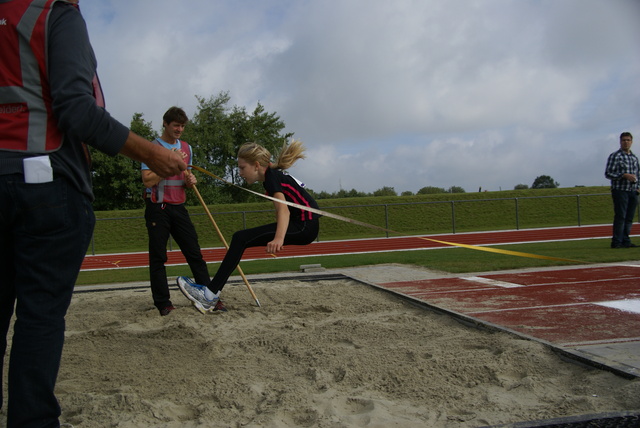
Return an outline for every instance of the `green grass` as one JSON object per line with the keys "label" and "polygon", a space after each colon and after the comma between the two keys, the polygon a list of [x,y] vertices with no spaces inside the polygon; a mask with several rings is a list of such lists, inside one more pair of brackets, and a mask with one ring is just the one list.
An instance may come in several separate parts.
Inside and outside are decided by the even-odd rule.
{"label": "green grass", "polygon": [[[608,187],[577,187],[572,188],[515,190],[511,191],[381,197],[346,198],[318,201],[321,209],[346,217],[395,231],[402,235],[425,235],[443,233],[518,229],[596,224],[608,224],[612,218],[612,208]],[[459,248],[301,258],[260,260],[241,263],[246,274],[298,271],[301,264],[321,263],[325,268],[333,268],[390,263],[401,263],[454,273],[487,271],[563,264],[567,263],[517,257]],[[124,211],[96,212],[97,222],[89,254],[147,252],[147,237],[143,209]],[[509,250],[580,260],[586,263],[613,262],[638,259],[634,250],[611,251],[607,239],[500,246]],[[229,243],[233,231],[275,221],[272,202],[262,203],[215,205],[208,206],[219,228]],[[321,220],[320,241],[385,237],[387,232],[368,228],[326,217]],[[148,268],[81,272],[77,284],[89,284],[148,280]],[[202,206],[193,206],[188,208],[199,235],[201,248],[223,246]],[[190,275],[188,266],[167,267],[168,276]],[[176,243],[170,242],[170,249],[178,249]],[[211,264],[210,270],[215,272],[216,264]]]}
{"label": "green grass", "polygon": [[[332,269],[391,263],[402,264],[453,273],[482,272],[500,270],[539,267],[581,265],[576,263],[519,257],[462,248],[450,248],[363,254],[293,258],[271,259],[242,262],[241,267],[246,275],[256,274],[299,271],[299,266],[305,264],[320,263],[324,268]],[[640,249],[623,249],[615,250],[609,249],[609,239],[591,239],[574,241],[502,245],[492,247],[502,249],[575,260],[588,264],[632,261],[637,260],[640,255]],[[77,284],[82,285],[137,281],[148,281],[148,268],[81,272]],[[191,275],[187,265],[167,267],[167,276]],[[210,271],[214,272],[219,263],[209,263]]]}
{"label": "green grass", "polygon": [[[398,197],[371,197],[318,200],[321,209],[336,214],[397,232],[402,235],[437,234],[441,233],[500,230],[597,224],[608,224],[612,218],[612,207],[607,187],[585,187],[581,188],[535,189],[512,191],[450,194],[418,195]],[[147,240],[143,209],[124,211],[96,212],[97,221],[93,241],[88,253],[102,254],[120,252],[147,252]],[[244,228],[248,228],[274,221],[274,212],[272,203],[268,201],[263,203],[215,205],[207,205],[227,242],[234,231]],[[326,217],[321,220],[320,241],[382,237],[387,236],[387,232],[355,225]],[[219,247],[222,243],[201,206],[193,206],[188,208],[199,235],[201,247]]]}

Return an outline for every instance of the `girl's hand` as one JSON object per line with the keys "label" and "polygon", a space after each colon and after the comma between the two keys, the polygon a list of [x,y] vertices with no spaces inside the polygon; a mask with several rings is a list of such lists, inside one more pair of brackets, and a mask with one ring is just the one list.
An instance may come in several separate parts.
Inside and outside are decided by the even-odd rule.
{"label": "girl's hand", "polygon": [[274,239],[274,240],[268,243],[266,247],[266,252],[270,254],[275,254],[282,250],[283,246],[283,240],[279,239]]}

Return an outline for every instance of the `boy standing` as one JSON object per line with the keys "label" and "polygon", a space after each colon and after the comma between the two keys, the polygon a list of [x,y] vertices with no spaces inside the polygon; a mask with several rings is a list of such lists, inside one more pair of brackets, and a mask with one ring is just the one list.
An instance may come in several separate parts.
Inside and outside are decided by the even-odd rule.
{"label": "boy standing", "polygon": [[[196,177],[187,170],[171,177],[163,178],[154,173],[143,163],[141,168],[142,180],[146,188],[144,193],[145,201],[145,218],[149,241],[149,258],[150,282],[154,304],[159,311],[161,316],[165,316],[175,309],[171,302],[165,264],[167,260],[167,244],[170,234],[174,238],[189,265],[195,279],[200,283],[208,283],[210,279],[206,263],[203,258],[198,241],[197,233],[184,204],[186,200],[186,188],[192,188],[197,182]],[[163,135],[154,141],[166,149],[180,153],[188,166],[192,163],[192,151],[190,145],[179,139],[188,120],[186,113],[180,107],[170,107],[163,117]]]}

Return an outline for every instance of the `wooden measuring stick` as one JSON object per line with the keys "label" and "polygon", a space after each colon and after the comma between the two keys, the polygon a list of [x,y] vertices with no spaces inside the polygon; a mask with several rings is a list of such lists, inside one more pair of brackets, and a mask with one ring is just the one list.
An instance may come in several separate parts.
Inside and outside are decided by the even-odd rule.
{"label": "wooden measuring stick", "polygon": [[[195,184],[192,187],[215,229],[219,237],[228,251],[229,246],[227,243],[218,226],[205,203],[200,193]],[[253,290],[249,282],[244,273],[239,265],[236,267],[249,291],[251,295],[255,301],[258,307],[261,307],[260,303]]]}

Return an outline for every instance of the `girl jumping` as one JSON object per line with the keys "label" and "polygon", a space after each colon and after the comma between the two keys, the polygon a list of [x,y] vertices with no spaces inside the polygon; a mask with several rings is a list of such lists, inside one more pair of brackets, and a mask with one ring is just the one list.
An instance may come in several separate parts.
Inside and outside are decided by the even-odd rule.
{"label": "girl jumping", "polygon": [[[177,279],[178,286],[183,293],[201,312],[210,311],[227,311],[220,298],[220,293],[231,274],[239,263],[245,250],[250,247],[265,246],[266,252],[275,255],[286,245],[306,245],[316,240],[319,230],[319,215],[314,213],[274,201],[277,222],[235,232],[233,236],[228,250],[215,276],[207,285],[197,284],[187,277],[182,276]],[[288,201],[296,204],[318,209],[317,203],[304,188],[303,184],[285,172],[289,168],[298,160],[305,158],[303,143],[295,140],[282,147],[275,164],[271,163],[271,153],[261,145],[254,143],[247,143],[241,146],[238,152],[238,165],[240,176],[250,185],[256,182],[262,182],[267,195],[283,201]]]}

